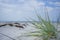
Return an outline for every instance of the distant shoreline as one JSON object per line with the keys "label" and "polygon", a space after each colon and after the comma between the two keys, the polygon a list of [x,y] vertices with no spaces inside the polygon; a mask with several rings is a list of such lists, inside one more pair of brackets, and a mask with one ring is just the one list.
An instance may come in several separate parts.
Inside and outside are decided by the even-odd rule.
{"label": "distant shoreline", "polygon": [[[12,23],[16,22],[21,23],[25,23],[34,22],[32,21],[0,21],[0,23]],[[60,23],[60,21],[58,22],[56,21],[52,21],[52,23]],[[38,22],[40,21],[35,21]]]}

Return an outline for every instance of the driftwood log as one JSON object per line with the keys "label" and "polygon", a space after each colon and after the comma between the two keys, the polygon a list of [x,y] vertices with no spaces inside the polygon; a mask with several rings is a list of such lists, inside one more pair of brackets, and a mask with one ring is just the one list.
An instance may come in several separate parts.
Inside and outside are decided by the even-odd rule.
{"label": "driftwood log", "polygon": [[7,25],[12,26],[14,26],[20,28],[25,28],[23,27],[27,25],[26,24],[14,23],[7,23],[9,24],[4,24],[0,25],[0,27],[7,26]]}
{"label": "driftwood log", "polygon": [[8,24],[3,24],[1,25],[0,26],[0,27],[5,26]]}

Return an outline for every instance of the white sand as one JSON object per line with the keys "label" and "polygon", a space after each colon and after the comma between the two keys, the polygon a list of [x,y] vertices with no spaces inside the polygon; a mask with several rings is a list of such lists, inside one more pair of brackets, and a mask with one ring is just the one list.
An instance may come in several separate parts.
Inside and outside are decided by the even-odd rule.
{"label": "white sand", "polygon": [[[2,33],[2,34],[0,34],[0,40],[13,40],[9,38],[10,37],[17,40],[19,40],[20,38],[19,39],[17,37],[20,36],[21,34],[26,33],[31,31],[35,31],[36,29],[31,26],[30,26],[32,24],[28,25],[24,29],[18,28],[17,27],[4,26],[4,27],[0,27],[0,33]],[[25,37],[20,39],[23,39],[23,40],[33,40],[34,39],[34,37],[26,37],[26,38]],[[60,31],[60,25],[58,26],[58,30]],[[7,36],[4,36],[4,35],[7,35]],[[2,34],[4,34],[3,36]],[[8,38],[7,36],[9,36]]]}

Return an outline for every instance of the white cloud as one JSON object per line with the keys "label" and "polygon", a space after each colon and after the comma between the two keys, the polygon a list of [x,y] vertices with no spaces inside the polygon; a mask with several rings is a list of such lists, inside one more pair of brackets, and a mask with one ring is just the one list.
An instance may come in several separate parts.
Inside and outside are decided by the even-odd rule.
{"label": "white cloud", "polygon": [[[7,20],[7,21],[14,21],[14,20],[16,21],[16,20],[18,21],[19,20],[21,21],[22,20],[22,21],[25,20],[22,18],[29,16],[31,17],[35,15],[31,13],[33,13],[34,9],[30,5],[34,6],[35,8],[38,7],[38,3],[35,0],[33,1],[32,0],[29,1],[26,1],[24,0],[24,1],[20,1],[20,2],[23,2],[23,4],[8,4],[8,3],[3,3],[3,2],[0,2],[0,4],[2,7],[1,7],[2,10],[1,11],[2,13],[1,13],[1,17],[0,18],[2,17],[2,19],[1,20],[5,20],[6,21]],[[7,0],[6,0],[8,2]],[[19,1],[19,0],[18,0]],[[30,4],[29,4],[30,3]],[[36,6],[36,7],[35,6]]]}
{"label": "white cloud", "polygon": [[48,12],[50,12],[55,9],[51,7],[46,6],[48,7],[46,7]]}
{"label": "white cloud", "polygon": [[18,0],[18,2],[25,2],[25,0]]}
{"label": "white cloud", "polygon": [[58,2],[54,3],[58,6],[60,6],[60,2]]}
{"label": "white cloud", "polygon": [[56,6],[59,6],[60,8],[60,2],[50,2],[48,3]]}
{"label": "white cloud", "polygon": [[[36,19],[34,12],[34,10],[35,10],[40,11],[38,12],[44,14],[44,11],[43,13],[45,3],[43,2],[38,2],[35,0],[18,0],[14,2],[17,2],[14,4],[12,4],[0,2],[0,6],[3,6],[0,8],[1,10],[1,15],[0,19],[2,17],[1,21],[2,20],[9,21],[25,21],[24,17],[27,18],[25,17],[29,17],[28,16],[33,18]],[[49,13],[55,10],[55,9],[51,7],[47,7]],[[10,1],[8,0],[8,1],[6,0],[8,2]],[[34,8],[35,8],[36,9],[34,9]],[[58,9],[57,8],[57,10],[58,10]]]}
{"label": "white cloud", "polygon": [[59,16],[60,12],[60,8],[59,7],[53,8],[55,7],[47,7],[48,13],[49,15],[51,20],[53,21],[57,21],[57,19],[60,15]]}

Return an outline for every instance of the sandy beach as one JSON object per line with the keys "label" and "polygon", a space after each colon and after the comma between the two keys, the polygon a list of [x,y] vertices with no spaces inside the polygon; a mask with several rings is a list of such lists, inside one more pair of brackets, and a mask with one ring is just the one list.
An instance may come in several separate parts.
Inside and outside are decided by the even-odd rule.
{"label": "sandy beach", "polygon": [[[33,25],[29,23],[27,24],[29,25],[23,26],[25,28],[20,28],[13,26],[12,27],[8,25],[0,27],[0,40],[26,40],[24,39],[29,40],[33,40],[37,37],[25,37],[21,38],[20,36],[24,33],[31,32],[37,30],[36,28],[32,27]],[[58,27],[55,27],[59,29],[57,30],[60,31],[60,25],[59,23]],[[6,23],[0,23],[0,25],[4,24],[8,24]],[[57,26],[56,23],[53,25]],[[25,23],[20,23],[23,24]],[[12,24],[13,24],[13,23],[12,22]],[[59,32],[59,34],[60,34],[60,33]],[[60,37],[60,36],[59,35],[59,37]]]}

